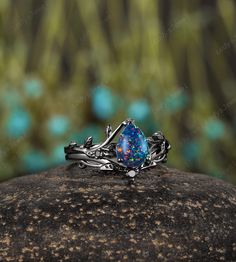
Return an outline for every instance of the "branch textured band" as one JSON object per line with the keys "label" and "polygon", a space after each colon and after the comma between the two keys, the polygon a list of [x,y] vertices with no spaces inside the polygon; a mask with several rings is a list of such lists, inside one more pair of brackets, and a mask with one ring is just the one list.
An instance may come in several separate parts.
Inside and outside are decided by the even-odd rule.
{"label": "branch textured band", "polygon": [[[160,131],[155,133],[150,137],[146,138],[141,130],[134,124],[134,120],[128,119],[124,121],[113,131],[110,125],[107,126],[106,131],[106,139],[103,143],[97,144],[93,144],[93,137],[88,137],[83,144],[77,144],[76,142],[72,142],[64,148],[66,160],[77,160],[80,168],[84,168],[88,166],[98,168],[101,170],[115,170],[120,171],[132,178],[136,176],[140,171],[157,165],[158,163],[167,161],[167,154],[171,147],[171,146]],[[113,141],[120,134],[117,142]]]}

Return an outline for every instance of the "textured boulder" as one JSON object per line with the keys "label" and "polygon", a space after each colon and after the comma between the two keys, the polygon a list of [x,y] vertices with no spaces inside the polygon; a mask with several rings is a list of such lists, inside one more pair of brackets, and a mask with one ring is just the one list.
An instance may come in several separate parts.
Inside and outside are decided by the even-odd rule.
{"label": "textured boulder", "polygon": [[160,166],[142,173],[137,177],[134,183],[130,183],[125,177],[112,173],[103,173],[89,168],[81,170],[75,164],[54,169],[40,174],[22,177],[0,184],[0,261],[126,261],[236,261],[236,188],[222,181],[198,174],[186,173]]}

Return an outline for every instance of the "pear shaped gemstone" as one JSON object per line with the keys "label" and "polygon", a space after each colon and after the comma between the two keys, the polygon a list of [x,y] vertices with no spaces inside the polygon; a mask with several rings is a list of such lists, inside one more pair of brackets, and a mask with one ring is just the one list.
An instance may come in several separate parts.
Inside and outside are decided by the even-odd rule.
{"label": "pear shaped gemstone", "polygon": [[148,144],[146,139],[142,131],[131,122],[124,128],[124,129],[119,138],[116,147],[116,151],[117,159],[118,159],[126,166],[130,168],[135,168],[141,166],[144,162],[148,154]]}

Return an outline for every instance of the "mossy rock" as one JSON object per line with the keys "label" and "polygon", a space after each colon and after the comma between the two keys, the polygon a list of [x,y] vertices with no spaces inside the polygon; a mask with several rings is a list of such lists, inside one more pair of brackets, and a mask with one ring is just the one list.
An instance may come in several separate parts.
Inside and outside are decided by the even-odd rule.
{"label": "mossy rock", "polygon": [[149,261],[236,261],[236,188],[228,183],[203,175],[182,172],[162,166],[142,172],[136,178],[133,184],[127,178],[115,173],[103,173],[89,168],[81,170],[75,164],[54,169],[43,173],[18,178],[0,184],[0,261]]}

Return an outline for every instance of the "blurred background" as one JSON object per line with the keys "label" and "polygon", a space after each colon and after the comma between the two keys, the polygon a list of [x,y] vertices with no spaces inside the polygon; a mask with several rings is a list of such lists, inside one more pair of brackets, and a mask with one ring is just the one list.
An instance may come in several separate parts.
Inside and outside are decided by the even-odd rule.
{"label": "blurred background", "polygon": [[173,146],[166,165],[188,171],[201,172],[236,183],[236,152],[235,148],[236,122],[236,26],[236,2],[229,0],[180,1],[160,0],[56,0],[20,0],[16,1],[0,0],[0,7],[0,180],[5,180],[15,176],[41,171],[64,163],[63,147],[72,140],[82,143],[87,136],[93,135],[96,142],[105,138],[104,129],[109,122],[115,127],[128,117],[135,119],[137,124],[147,136],[158,130],[162,130]]}

